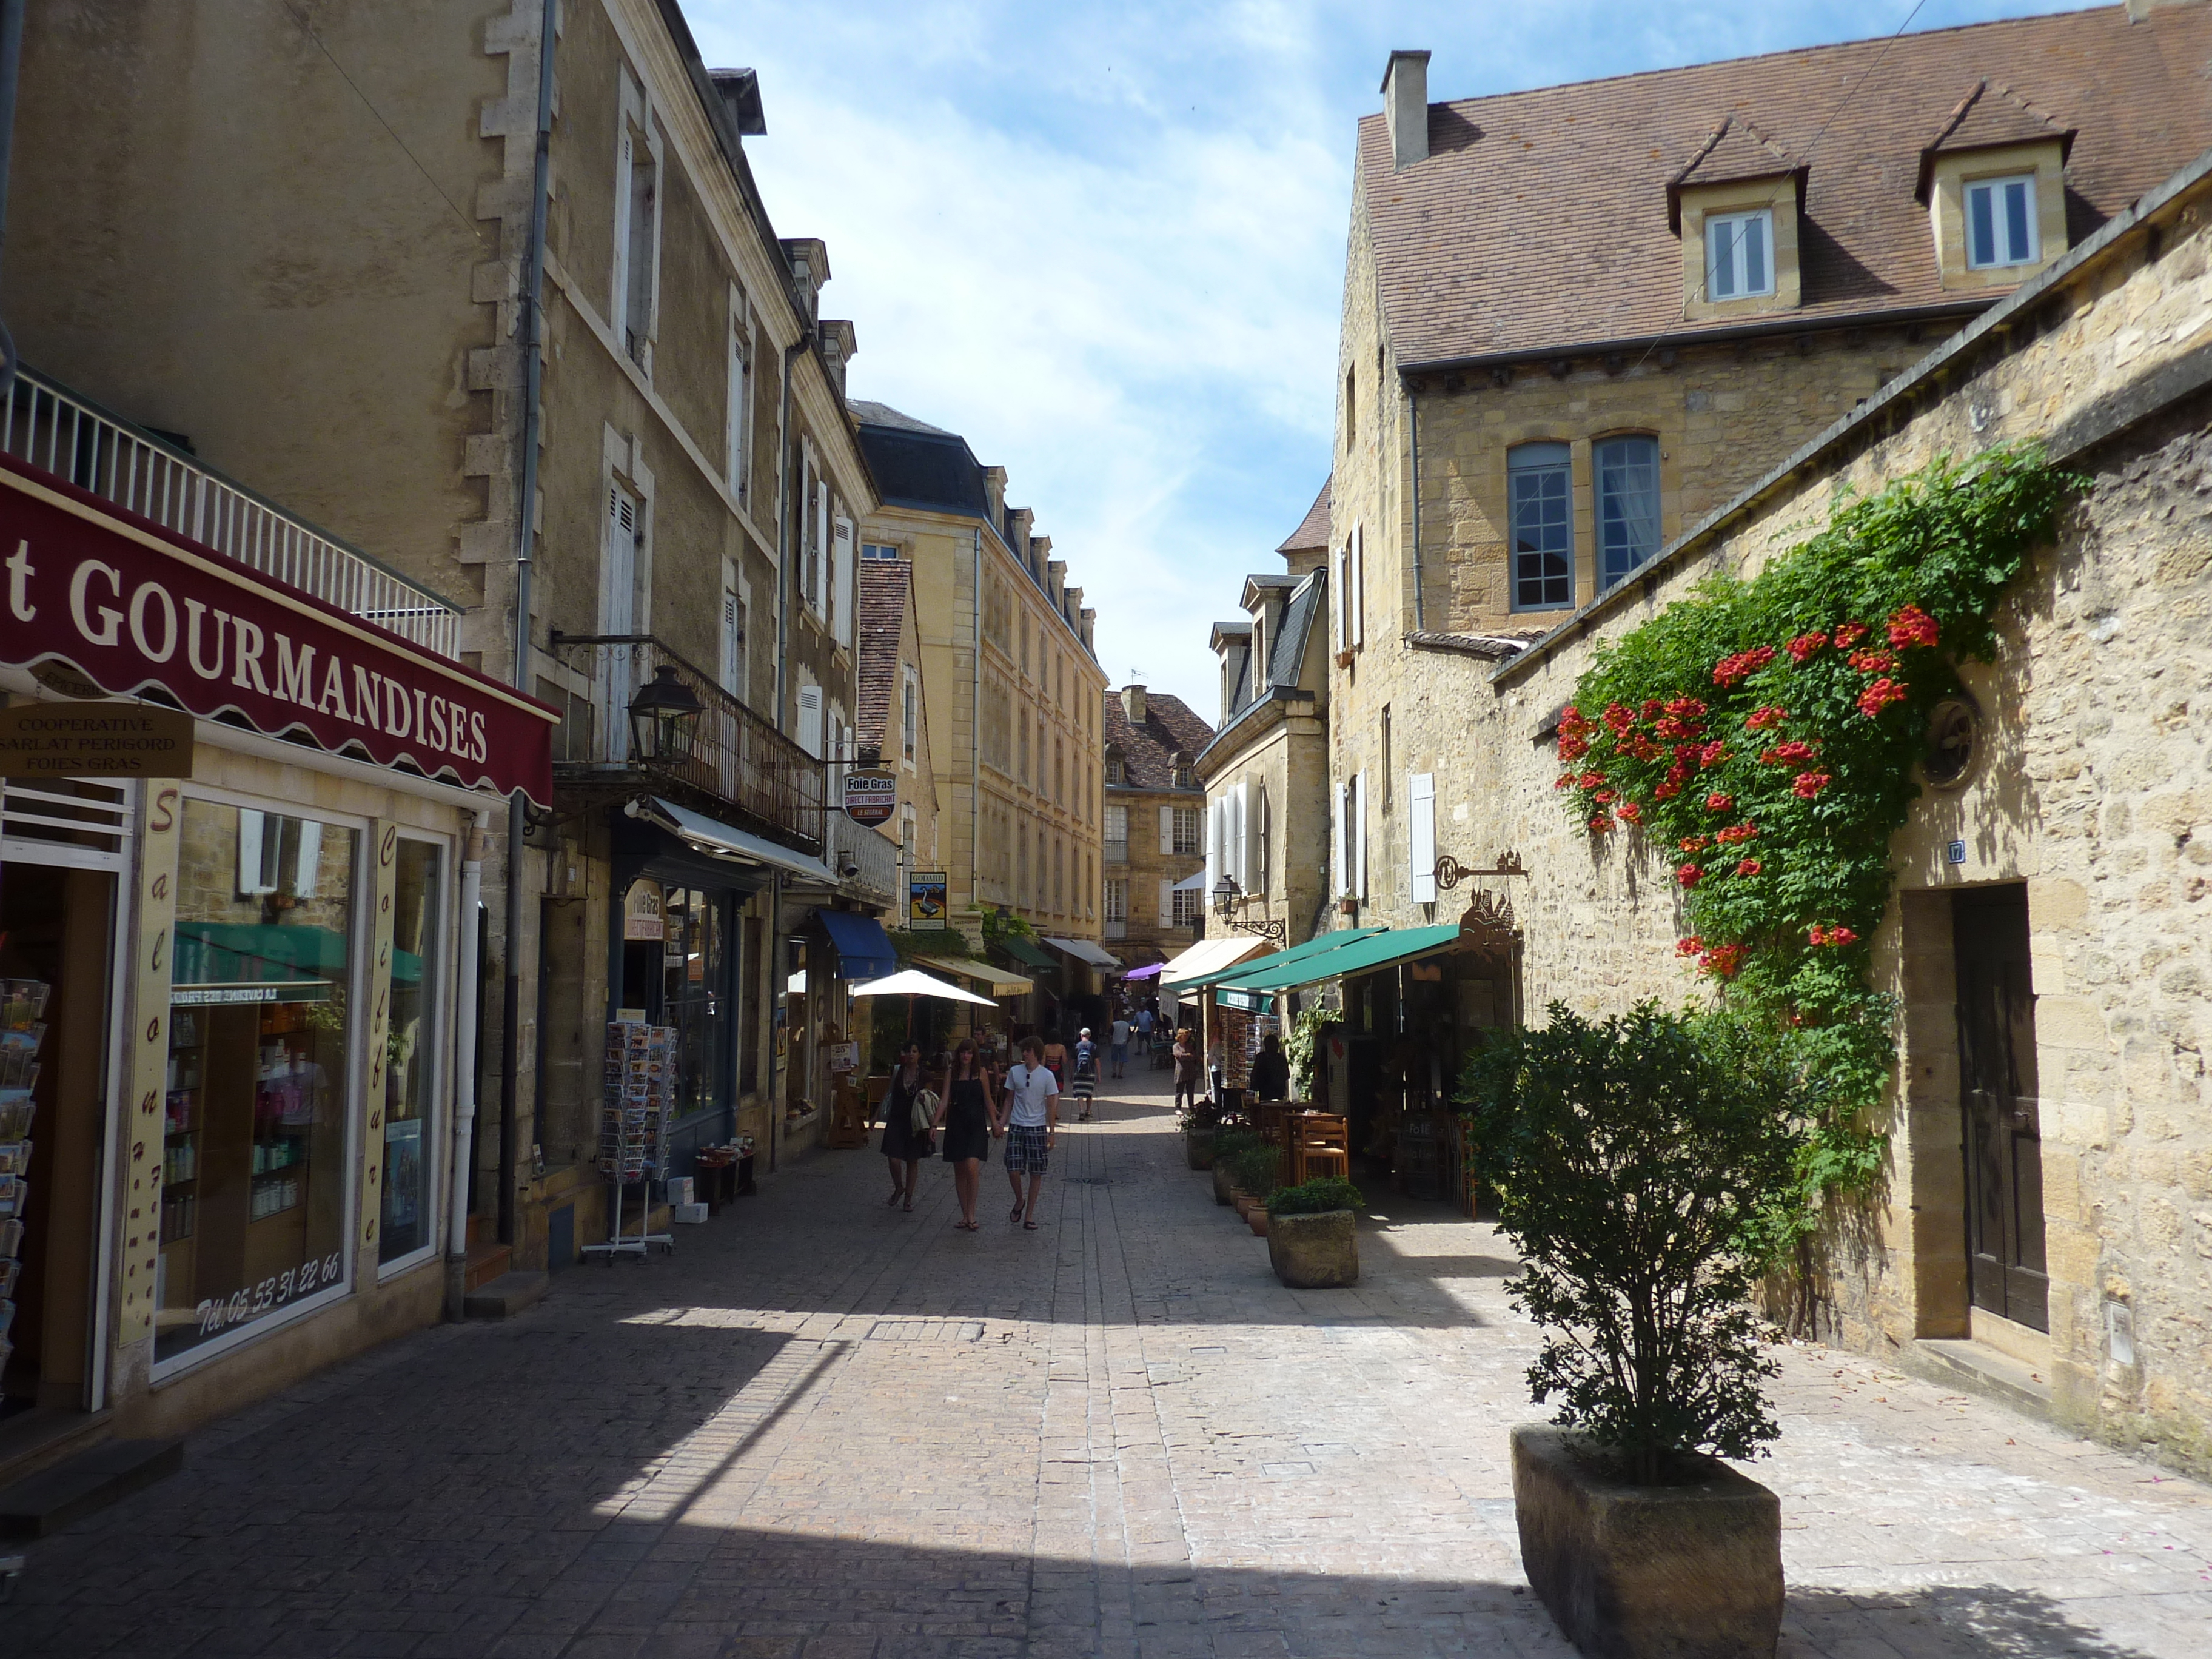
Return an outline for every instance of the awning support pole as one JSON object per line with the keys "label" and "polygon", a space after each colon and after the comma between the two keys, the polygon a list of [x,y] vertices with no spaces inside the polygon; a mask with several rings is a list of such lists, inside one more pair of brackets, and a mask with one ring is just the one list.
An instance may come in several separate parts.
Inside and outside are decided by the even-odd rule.
{"label": "awning support pole", "polygon": [[481,994],[478,912],[481,906],[483,864],[489,813],[479,811],[465,840],[458,917],[460,930],[454,1020],[452,1159],[449,1172],[449,1211],[446,1257],[445,1311],[449,1321],[464,1317],[468,1242],[469,1197],[471,1183],[476,1095],[477,1012]]}

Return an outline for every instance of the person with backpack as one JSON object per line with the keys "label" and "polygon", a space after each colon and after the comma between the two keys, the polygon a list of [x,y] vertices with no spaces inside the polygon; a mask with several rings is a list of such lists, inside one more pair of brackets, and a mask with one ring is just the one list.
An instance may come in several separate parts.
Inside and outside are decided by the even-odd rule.
{"label": "person with backpack", "polygon": [[1099,1046],[1093,1041],[1090,1027],[1081,1029],[1074,1052],[1074,1097],[1079,1106],[1079,1121],[1090,1121],[1098,1070]]}
{"label": "person with backpack", "polygon": [[[1042,1065],[1042,1045],[1033,1036],[1022,1042],[1022,1063],[1010,1068],[1006,1076],[1006,1165],[1016,1200],[1009,1220],[1022,1223],[1026,1230],[1037,1230],[1036,1208],[1052,1145],[1056,1134],[1059,1090],[1055,1075]],[[1024,1198],[1022,1176],[1029,1177]]]}

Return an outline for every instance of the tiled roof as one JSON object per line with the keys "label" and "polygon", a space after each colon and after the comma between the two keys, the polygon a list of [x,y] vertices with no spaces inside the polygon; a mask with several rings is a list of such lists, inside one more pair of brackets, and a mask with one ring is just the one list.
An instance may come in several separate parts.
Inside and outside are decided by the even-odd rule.
{"label": "tiled roof", "polygon": [[1108,748],[1118,747],[1123,758],[1127,787],[1164,791],[1172,787],[1173,756],[1178,751],[1194,759],[1213,738],[1213,728],[1176,696],[1147,692],[1146,721],[1142,726],[1133,726],[1127,717],[1119,693],[1109,689],[1104,695],[1103,744]]}
{"label": "tiled roof", "polygon": [[1270,652],[1269,678],[1270,684],[1294,684],[1298,682],[1300,665],[1306,652],[1309,632],[1318,616],[1326,580],[1325,571],[1318,569],[1310,574],[1285,605]]}
{"label": "tiled roof", "polygon": [[903,561],[870,559],[859,562],[856,741],[862,747],[883,747],[900,672],[898,653],[909,590],[911,567]]}
{"label": "tiled roof", "polygon": [[2075,133],[2022,100],[2008,88],[1977,80],[1923,151],[1915,198],[1926,204],[1936,155],[2042,141],[2057,141],[2067,156]]}
{"label": "tiled roof", "polygon": [[856,421],[862,425],[878,426],[945,437],[951,437],[957,435],[915,418],[881,403],[854,399],[848,404]]}
{"label": "tiled roof", "polygon": [[1923,149],[1943,135],[1966,91],[1983,79],[1993,84],[1962,122],[1995,122],[2005,104],[1995,88],[2078,132],[2067,168],[2070,238],[2078,240],[2212,143],[2204,67],[2212,57],[2212,4],[2161,7],[2133,24],[2121,5],[1758,57],[1430,106],[1428,158],[1394,173],[1386,122],[1378,112],[1358,124],[1360,172],[1388,328],[1401,367],[1520,355],[1741,325],[1741,318],[1684,324],[1680,248],[1668,228],[1668,185],[1734,114],[1808,168],[1800,240],[1803,304],[1774,320],[1783,325],[1962,302],[1941,287],[1926,212],[1912,188]]}
{"label": "tiled roof", "polygon": [[1331,544],[1331,499],[1332,477],[1324,481],[1312,505],[1297,526],[1275,550],[1282,554],[1328,549]]}

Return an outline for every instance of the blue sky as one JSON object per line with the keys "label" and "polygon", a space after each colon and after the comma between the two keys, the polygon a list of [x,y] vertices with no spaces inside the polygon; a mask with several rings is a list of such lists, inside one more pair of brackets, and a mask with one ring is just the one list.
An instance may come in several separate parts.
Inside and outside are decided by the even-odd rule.
{"label": "blue sky", "polygon": [[[1014,504],[1028,506],[1098,613],[1099,660],[1116,685],[1135,672],[1212,718],[1218,710],[1206,624],[1234,611],[1240,574],[1282,568],[1272,550],[1297,522],[1327,472],[1354,122],[1381,106],[1376,87],[1391,48],[1431,49],[1430,95],[1438,100],[1890,33],[1905,21],[1913,0],[1854,4],[1743,0],[1674,8],[1598,3],[1371,5],[1251,0],[1224,4],[1036,5],[993,0],[684,0],[707,61],[759,70],[769,131],[748,151],[779,234],[823,237],[832,271],[824,313],[854,319],[860,343],[849,390],[964,434],[981,461],[1006,466]],[[2069,7],[2025,0],[1924,0],[1913,32]]]}

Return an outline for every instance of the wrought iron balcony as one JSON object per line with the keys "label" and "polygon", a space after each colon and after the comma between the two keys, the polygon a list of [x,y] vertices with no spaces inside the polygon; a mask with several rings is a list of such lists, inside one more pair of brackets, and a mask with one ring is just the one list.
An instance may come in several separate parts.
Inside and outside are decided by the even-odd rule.
{"label": "wrought iron balcony", "polygon": [[460,608],[451,601],[208,468],[172,442],[112,416],[46,377],[23,368],[0,416],[0,450],[275,579],[281,580],[450,659],[459,657]]}
{"label": "wrought iron balcony", "polygon": [[[550,641],[554,653],[588,675],[594,690],[590,701],[573,700],[555,744],[556,781],[570,787],[593,785],[633,790],[640,787],[684,798],[695,808],[814,855],[823,853],[828,768],[706,673],[653,635],[566,635],[556,631]],[[681,759],[641,758],[634,750],[629,709],[636,693],[667,665],[703,704]]]}
{"label": "wrought iron balcony", "polygon": [[902,903],[900,866],[901,850],[897,844],[875,830],[855,823],[841,811],[832,810],[826,814],[830,844],[823,857],[848,890],[888,905]]}

